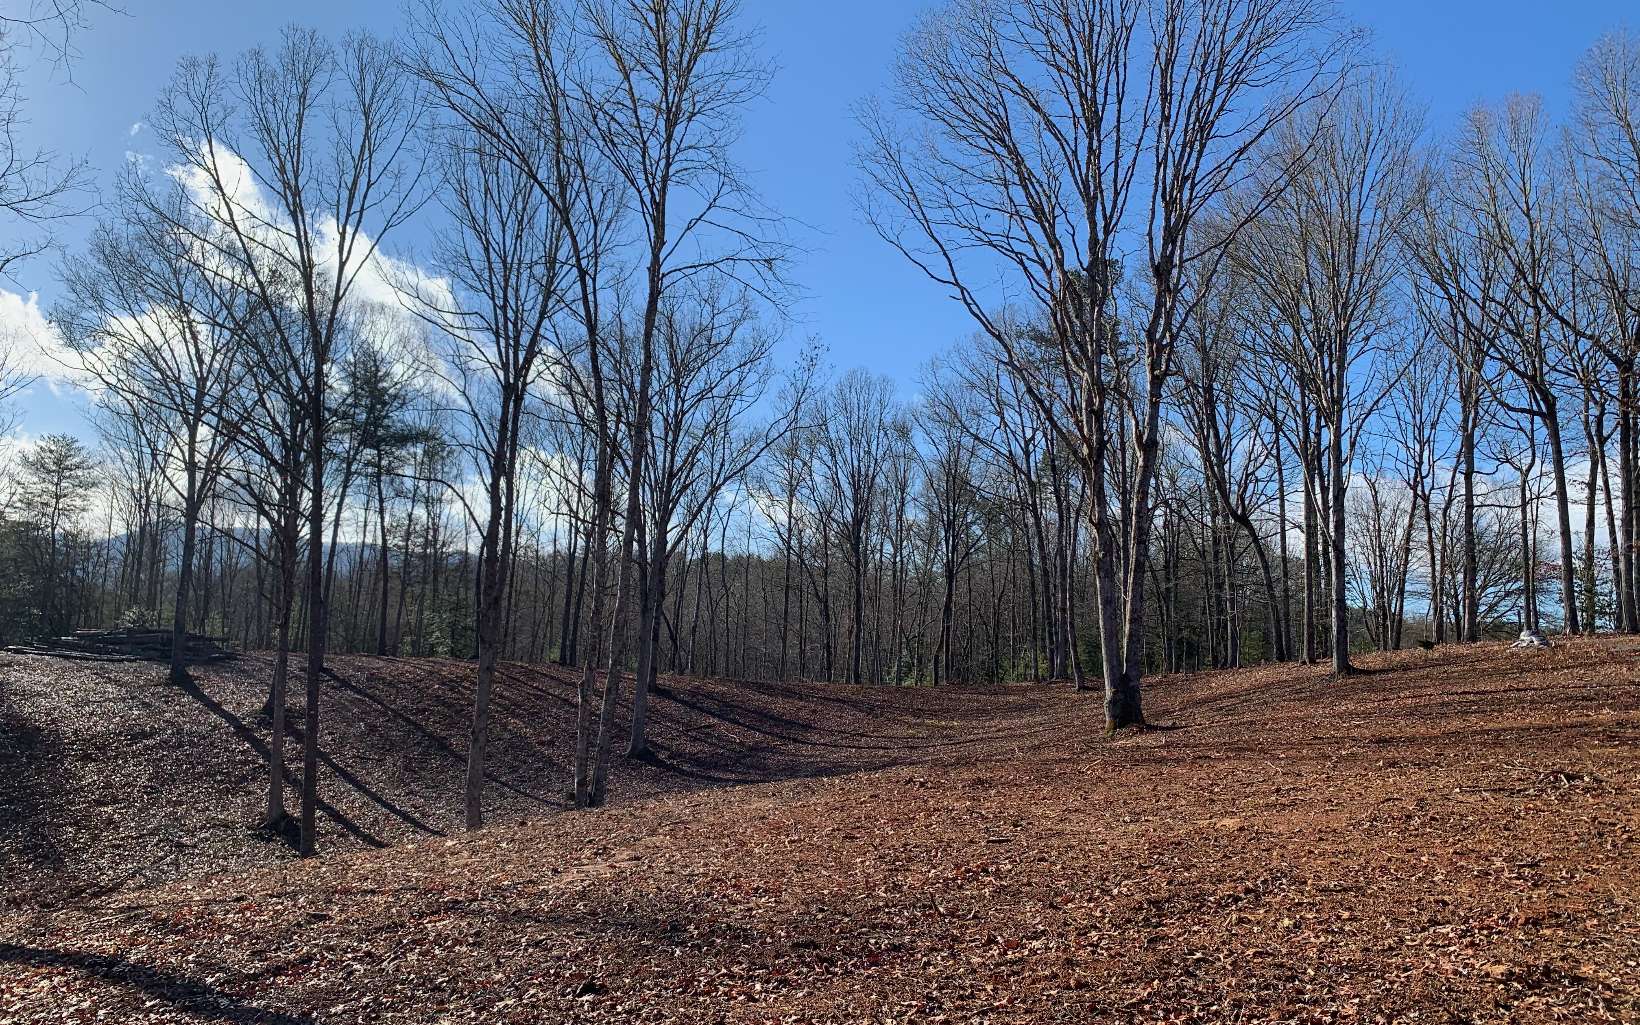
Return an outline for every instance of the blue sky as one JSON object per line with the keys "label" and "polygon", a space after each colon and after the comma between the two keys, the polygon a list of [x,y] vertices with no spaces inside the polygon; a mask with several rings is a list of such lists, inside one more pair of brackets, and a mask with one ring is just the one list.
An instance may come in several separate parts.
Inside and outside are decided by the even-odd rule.
{"label": "blue sky", "polygon": [[[959,310],[858,222],[851,200],[852,104],[883,85],[898,39],[926,3],[915,0],[745,0],[745,11],[762,27],[765,48],[780,69],[766,98],[748,113],[741,155],[771,205],[793,218],[801,255],[793,276],[804,292],[788,352],[807,335],[818,335],[839,368],[860,365],[898,378],[905,393],[913,391],[920,366],[971,328]],[[79,42],[83,56],[70,82],[44,68],[28,79],[31,140],[86,159],[108,173],[149,142],[141,131],[132,134],[182,54],[215,51],[228,56],[273,36],[292,21],[336,33],[361,26],[389,35],[400,26],[400,0],[286,0],[280,4],[239,0],[126,0],[127,16],[103,16]],[[1556,112],[1564,106],[1575,61],[1604,30],[1639,22],[1631,0],[1587,0],[1555,4],[1467,0],[1349,0],[1341,5],[1346,18],[1373,31],[1376,51],[1394,63],[1411,92],[1428,105],[1430,127],[1441,132],[1469,105],[1513,92],[1540,92]],[[82,430],[78,401],[39,385],[22,400],[23,431]],[[23,286],[51,305],[55,261],[48,258],[23,270]]]}

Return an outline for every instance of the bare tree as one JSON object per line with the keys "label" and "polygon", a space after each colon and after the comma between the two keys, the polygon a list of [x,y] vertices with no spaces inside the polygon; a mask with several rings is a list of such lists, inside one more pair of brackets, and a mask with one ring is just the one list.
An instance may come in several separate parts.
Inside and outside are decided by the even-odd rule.
{"label": "bare tree", "polygon": [[1489,339],[1494,335],[1495,295],[1504,267],[1494,248],[1484,245],[1466,205],[1457,194],[1463,187],[1446,174],[1436,174],[1437,187],[1430,189],[1416,216],[1408,219],[1404,249],[1410,274],[1410,291],[1415,311],[1425,330],[1444,344],[1453,366],[1457,401],[1458,462],[1454,469],[1463,482],[1460,526],[1462,555],[1457,587],[1459,635],[1466,643],[1480,640],[1480,610],[1477,499],[1477,444],[1482,426]]}
{"label": "bare tree", "polygon": [[128,219],[103,225],[92,237],[88,259],[71,263],[64,275],[65,298],[55,318],[86,372],[98,383],[104,409],[128,422],[152,454],[161,478],[177,501],[182,530],[171,625],[170,677],[176,683],[187,682],[187,624],[202,511],[217,489],[239,425],[221,416],[245,372],[244,350],[235,337],[247,320],[244,294],[216,292],[200,275],[188,238],[171,229],[172,219],[145,217],[138,208]]}
{"label": "bare tree", "polygon": [[[420,8],[424,42],[416,68],[452,113],[485,137],[536,184],[564,226],[585,358],[573,365],[569,388],[580,396],[598,444],[588,551],[593,561],[591,623],[599,641],[583,665],[575,765],[577,805],[602,803],[632,613],[631,574],[652,414],[656,339],[664,298],[683,283],[703,274],[723,275],[770,296],[781,252],[767,241],[773,234],[729,156],[740,110],[765,84],[768,70],[754,57],[734,0],[619,0],[564,9],[550,0],[506,0],[492,19],[450,20],[432,3]],[[605,310],[606,267],[627,255],[636,283],[636,403],[622,438],[616,430],[610,380],[621,337]],[[604,608],[608,570],[604,537],[614,522],[613,461],[624,454],[628,499],[616,559],[613,609]],[[548,161],[532,161],[536,136],[548,139]],[[594,693],[599,663],[605,666],[601,696]]]}
{"label": "bare tree", "polygon": [[254,356],[220,414],[223,420],[247,426],[232,435],[237,443],[224,471],[226,490],[251,513],[252,530],[243,532],[230,523],[224,533],[228,538],[248,545],[258,570],[260,597],[268,604],[268,636],[259,638],[260,646],[273,645],[273,664],[266,708],[269,719],[268,780],[263,826],[270,831],[282,831],[290,819],[285,803],[285,752],[289,676],[295,612],[302,587],[299,563],[306,503],[307,461],[310,456],[303,370],[289,363],[279,348],[268,343],[271,318],[295,316],[291,307],[254,308],[234,346]]}
{"label": "bare tree", "polygon": [[[1108,727],[1144,725],[1140,693],[1153,491],[1161,434],[1161,409],[1179,324],[1190,313],[1185,275],[1216,266],[1235,231],[1200,232],[1202,213],[1246,181],[1253,152],[1272,131],[1328,94],[1343,44],[1329,33],[1324,8],[1302,0],[1061,0],[963,0],[922,21],[896,65],[896,106],[866,111],[865,213],[886,240],[960,301],[1026,384],[1026,392],[1070,443],[1087,478]],[[1141,236],[1131,338],[1119,326],[1124,232]],[[1046,352],[1029,352],[1005,306],[1023,303],[1045,324]],[[1244,214],[1250,218],[1274,197],[1280,177],[1262,179],[1269,191]],[[1005,285],[1000,296],[978,284],[1000,275]],[[1294,152],[1283,164],[1290,169],[1306,155]],[[1114,489],[1125,516],[1110,508]]]}
{"label": "bare tree", "polygon": [[894,399],[893,381],[857,369],[848,371],[838,379],[826,404],[822,422],[818,476],[833,499],[827,503],[830,528],[843,545],[851,575],[851,611],[849,623],[848,683],[865,683],[864,669],[869,542],[878,516],[883,479],[881,471],[896,431],[905,429]]}
{"label": "bare tree", "polygon": [[930,526],[935,535],[940,579],[940,612],[937,639],[932,659],[932,683],[952,681],[955,619],[958,578],[981,545],[982,510],[980,484],[976,478],[978,441],[966,425],[977,411],[970,404],[982,397],[968,393],[964,381],[941,380],[937,368],[931,376],[928,402],[918,419],[928,443],[929,452],[925,460]]}
{"label": "bare tree", "polygon": [[[173,224],[200,253],[200,264],[221,290],[247,290],[264,309],[292,307],[298,315],[266,317],[266,333],[254,336],[300,373],[308,455],[307,657],[300,851],[310,855],[315,850],[320,690],[329,625],[325,585],[326,474],[331,373],[344,337],[348,301],[382,239],[409,218],[420,203],[419,171],[407,160],[420,109],[391,46],[367,36],[350,36],[337,46],[308,30],[291,28],[273,51],[252,49],[229,69],[213,57],[185,59],[153,118],[154,128],[172,151],[190,206]],[[169,217],[169,207],[150,202],[149,211]]]}
{"label": "bare tree", "polygon": [[33,55],[68,70],[78,58],[77,36],[88,28],[94,13],[118,9],[103,0],[27,0],[0,12],[0,225],[7,240],[0,243],[0,275],[13,275],[27,258],[40,254],[52,244],[51,223],[78,212],[90,182],[90,167],[83,161],[66,161],[49,149],[28,146],[23,138],[28,123],[21,79],[23,61]]}
{"label": "bare tree", "polygon": [[564,255],[573,285],[574,319],[580,342],[559,347],[580,357],[564,361],[562,386],[571,412],[581,418],[595,444],[582,578],[592,600],[583,612],[578,599],[573,636],[592,638],[587,649],[575,644],[582,668],[577,697],[577,738],[574,761],[576,804],[586,807],[591,796],[590,762],[598,667],[603,659],[610,559],[607,538],[613,522],[614,405],[605,365],[612,361],[612,340],[606,340],[606,285],[623,221],[618,177],[595,142],[578,85],[580,42],[574,23],[553,0],[511,0],[488,16],[453,14],[430,0],[417,9],[420,44],[414,66],[447,113],[490,144],[536,186],[564,233]]}
{"label": "bare tree", "polygon": [[1558,393],[1565,382],[1560,367],[1565,350],[1555,337],[1573,323],[1565,316],[1572,299],[1563,290],[1565,204],[1553,185],[1547,166],[1548,125],[1539,100],[1519,95],[1508,100],[1500,112],[1481,108],[1472,112],[1464,137],[1463,158],[1474,191],[1470,199],[1483,242],[1499,253],[1507,271],[1493,300],[1498,334],[1487,351],[1494,368],[1520,385],[1518,400],[1513,389],[1493,385],[1494,375],[1488,375],[1490,398],[1507,405],[1510,412],[1537,420],[1548,446],[1560,550],[1563,631],[1578,633],[1579,621],[1575,587],[1575,565],[1565,444],[1561,427]]}
{"label": "bare tree", "polygon": [[1425,173],[1416,145],[1421,123],[1398,88],[1384,75],[1371,75],[1355,80],[1333,110],[1313,109],[1285,124],[1269,144],[1280,155],[1260,169],[1260,175],[1279,176],[1285,186],[1272,204],[1265,201],[1276,181],[1261,185],[1242,209],[1261,207],[1266,211],[1236,243],[1237,266],[1262,292],[1273,314],[1267,342],[1292,372],[1325,429],[1325,507],[1328,519],[1333,668],[1340,677],[1351,671],[1347,590],[1347,489],[1351,462],[1365,426],[1399,375],[1401,364],[1378,358],[1392,350],[1398,238],[1425,186]]}
{"label": "bare tree", "polygon": [[681,284],[707,273],[725,275],[771,298],[776,295],[781,250],[771,244],[772,226],[757,207],[728,150],[738,134],[738,112],[765,87],[770,71],[754,54],[736,0],[619,0],[588,5],[583,12],[583,31],[598,68],[579,83],[580,96],[596,145],[622,184],[637,227],[635,266],[640,278],[636,399],[626,454],[628,487],[596,749],[587,790],[587,803],[602,804],[631,614],[630,581],[652,419],[655,352],[663,301]]}
{"label": "bare tree", "polygon": [[1631,32],[1617,31],[1600,40],[1583,59],[1576,73],[1577,101],[1569,148],[1572,155],[1568,176],[1574,198],[1570,243],[1573,262],[1595,280],[1595,294],[1578,320],[1590,323],[1579,334],[1606,358],[1616,379],[1615,415],[1618,444],[1617,465],[1622,511],[1620,523],[1611,514],[1610,476],[1603,442],[1596,447],[1605,488],[1610,540],[1614,549],[1620,629],[1640,632],[1640,504],[1635,487],[1640,478],[1640,438],[1636,418],[1640,400],[1637,360],[1640,356],[1640,40]]}
{"label": "bare tree", "polygon": [[[439,249],[438,263],[451,285],[415,286],[414,301],[435,331],[451,340],[437,369],[468,424],[467,445],[484,497],[483,507],[466,509],[479,533],[477,628],[478,665],[465,794],[465,826],[475,830],[483,824],[482,798],[491,691],[504,635],[504,609],[517,532],[519,468],[526,410],[544,375],[542,363],[553,356],[554,318],[563,312],[567,298],[563,233],[555,212],[529,178],[485,137],[463,126],[448,133],[441,199],[456,231]],[[532,167],[545,162],[545,151],[530,155]]]}
{"label": "bare tree", "polygon": [[661,313],[650,437],[653,452],[642,485],[643,497],[638,542],[638,650],[628,755],[645,753],[648,695],[655,682],[663,610],[668,588],[668,569],[676,546],[731,483],[740,479],[790,430],[807,401],[809,359],[802,359],[791,375],[791,392],[784,413],[765,423],[742,425],[768,388],[773,335],[756,322],[745,300],[709,287],[702,293],[670,297]]}
{"label": "bare tree", "polygon": [[1181,331],[1187,342],[1179,384],[1183,417],[1195,439],[1204,478],[1213,496],[1211,504],[1243,532],[1257,561],[1265,593],[1267,620],[1267,642],[1276,661],[1287,660],[1286,628],[1276,591],[1275,574],[1258,520],[1274,465],[1274,453],[1280,439],[1261,436],[1257,427],[1258,403],[1253,397],[1263,391],[1247,364],[1257,353],[1256,333],[1244,325],[1243,314],[1259,307],[1234,274],[1222,274],[1216,282],[1206,283],[1215,293],[1195,304],[1197,313]]}

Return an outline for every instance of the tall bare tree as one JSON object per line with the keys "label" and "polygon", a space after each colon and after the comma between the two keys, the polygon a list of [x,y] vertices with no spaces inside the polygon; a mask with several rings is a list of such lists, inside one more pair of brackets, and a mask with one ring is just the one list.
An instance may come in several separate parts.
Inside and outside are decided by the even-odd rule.
{"label": "tall bare tree", "polygon": [[[542,364],[553,357],[554,319],[563,312],[568,296],[562,231],[556,213],[532,181],[486,137],[463,125],[448,132],[441,198],[455,231],[439,249],[437,264],[447,275],[436,288],[416,287],[413,299],[434,330],[450,340],[437,369],[467,422],[467,445],[484,497],[483,506],[466,510],[478,529],[477,676],[465,791],[465,822],[470,830],[483,824],[482,796],[492,686],[504,636],[504,614],[518,522],[520,456],[527,410],[545,375]],[[531,155],[531,167],[545,163],[545,151]]]}
{"label": "tall bare tree", "polygon": [[818,475],[830,495],[828,527],[842,543],[851,573],[851,611],[849,623],[848,683],[865,683],[866,601],[870,546],[880,509],[884,483],[882,471],[897,432],[907,429],[894,401],[893,381],[858,369],[846,372],[836,382],[823,412]]}
{"label": "tall bare tree", "polygon": [[[1564,220],[1568,209],[1551,173],[1549,124],[1537,97],[1515,96],[1497,110],[1478,108],[1471,113],[1460,152],[1473,189],[1470,199],[1482,242],[1499,253],[1507,271],[1492,301],[1498,330],[1487,351],[1496,373],[1487,377],[1490,397],[1514,414],[1536,420],[1548,445],[1560,555],[1563,629],[1567,634],[1579,632],[1575,583],[1576,569],[1565,442],[1560,411],[1560,392],[1567,380],[1562,368],[1567,330],[1575,323],[1568,315],[1573,299],[1567,294]],[[1509,383],[1491,384],[1501,374]]]}
{"label": "tall bare tree", "polygon": [[[308,451],[307,650],[300,851],[315,852],[320,696],[329,623],[325,586],[326,471],[332,370],[344,337],[348,303],[382,240],[415,212],[423,194],[411,149],[420,107],[392,46],[359,34],[334,45],[312,30],[290,28],[273,50],[252,49],[230,67],[213,57],[185,58],[154,114],[152,125],[171,152],[190,207],[172,223],[198,251],[201,266],[220,290],[247,290],[263,309],[292,308],[298,315],[267,317],[265,334],[254,336],[300,373]],[[149,212],[170,218],[166,204],[149,203]]]}
{"label": "tall bare tree", "polygon": [[790,405],[769,422],[749,423],[751,409],[762,399],[770,381],[773,334],[758,323],[746,302],[711,288],[700,293],[672,296],[662,310],[656,362],[656,400],[651,406],[651,459],[642,483],[643,507],[638,543],[638,649],[628,755],[645,753],[648,699],[657,671],[662,616],[669,585],[668,571],[676,547],[732,482],[739,481],[794,426],[793,419],[807,402],[809,359],[802,359],[792,373]]}
{"label": "tall bare tree", "polygon": [[[894,105],[873,107],[865,114],[865,212],[883,238],[957,298],[1025,382],[1028,396],[1065,435],[1087,478],[1108,728],[1144,724],[1140,692],[1153,493],[1162,426],[1161,409],[1180,323],[1191,311],[1186,275],[1217,265],[1235,231],[1199,232],[1202,214],[1247,179],[1253,153],[1272,131],[1328,96],[1345,47],[1329,27],[1325,7],[1307,0],[961,0],[922,21],[897,61]],[[1008,307],[1022,305],[1045,326],[1045,352],[1028,352]],[[1133,256],[1135,301],[1121,310],[1125,237],[1131,232],[1142,240]],[[1271,176],[1264,196],[1243,214],[1251,217],[1279,192],[1280,177]],[[1001,277],[1002,291],[982,285]]]}
{"label": "tall bare tree", "polygon": [[[1595,295],[1578,320],[1592,322],[1580,335],[1606,358],[1616,379],[1615,414],[1618,443],[1617,464],[1622,510],[1621,521],[1610,524],[1610,541],[1616,553],[1616,586],[1621,629],[1640,632],[1640,432],[1637,428],[1640,394],[1637,362],[1640,358],[1640,38],[1622,29],[1601,39],[1584,58],[1576,72],[1577,99],[1569,146],[1572,156],[1568,177],[1574,197],[1570,245],[1574,263],[1593,279]],[[1603,470],[1607,468],[1605,452],[1597,453]],[[1603,473],[1606,490],[1610,491],[1610,473]]]}
{"label": "tall bare tree", "polygon": [[[1398,87],[1384,74],[1356,78],[1333,109],[1312,108],[1282,126],[1268,144],[1278,156],[1258,171],[1271,179],[1257,187],[1245,207],[1265,210],[1235,244],[1236,262],[1242,273],[1261,290],[1274,315],[1267,339],[1308,397],[1325,431],[1325,509],[1327,514],[1333,669],[1339,677],[1351,672],[1347,580],[1347,490],[1353,454],[1373,411],[1381,405],[1405,364],[1388,357],[1395,349],[1399,237],[1426,186],[1426,175],[1417,143],[1422,123]],[[1272,204],[1265,199],[1279,183],[1281,191]]]}
{"label": "tall bare tree", "polygon": [[1423,328],[1446,347],[1454,372],[1457,407],[1457,463],[1454,469],[1463,484],[1460,512],[1461,556],[1457,590],[1458,634],[1466,643],[1480,640],[1480,600],[1477,501],[1477,445],[1482,428],[1489,339],[1494,335],[1495,297],[1504,267],[1494,248],[1483,244],[1470,209],[1459,194],[1463,187],[1448,174],[1436,173],[1437,185],[1428,191],[1416,215],[1407,221],[1405,249],[1413,307]]}
{"label": "tall bare tree", "polygon": [[177,501],[182,531],[171,623],[170,676],[174,683],[186,682],[188,615],[202,511],[215,494],[239,425],[221,415],[246,372],[245,354],[235,335],[248,319],[244,295],[217,291],[201,277],[189,239],[170,228],[174,220],[143,216],[139,207],[133,217],[105,224],[92,236],[88,259],[70,264],[63,277],[66,295],[55,318],[84,369],[100,386],[105,410],[126,421],[152,452],[160,477]]}

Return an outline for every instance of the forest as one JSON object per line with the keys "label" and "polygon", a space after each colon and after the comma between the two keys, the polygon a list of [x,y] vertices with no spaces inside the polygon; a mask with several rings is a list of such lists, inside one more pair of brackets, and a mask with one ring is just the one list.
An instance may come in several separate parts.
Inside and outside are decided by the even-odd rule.
{"label": "forest", "polygon": [[[576,5],[514,0],[458,12],[429,1],[412,8],[405,39],[327,38],[298,27],[239,57],[187,57],[150,115],[165,165],[124,168],[83,245],[61,259],[62,294],[49,311],[64,375],[95,397],[95,434],[43,436],[7,456],[0,633],[10,643],[114,625],[191,632],[279,655],[269,702],[282,709],[292,677],[308,722],[327,651],[474,659],[472,766],[481,779],[490,682],[501,659],[583,667],[580,799],[597,804],[610,757],[644,752],[645,698],[658,673],[899,685],[1056,679],[1105,692],[1110,728],[1142,724],[1141,679],[1156,674],[1294,660],[1350,672],[1352,652],[1543,632],[1639,631],[1635,352],[1640,351],[1640,38],[1614,31],[1575,67],[1576,109],[1559,123],[1530,95],[1475,107],[1461,124],[1432,126],[1362,38],[1315,0],[1046,0],[1016,5],[962,2],[923,18],[904,40],[890,92],[859,108],[859,216],[969,313],[974,326],[912,384],[829,364],[822,341],[794,344],[791,234],[733,160],[740,115],[773,75],[745,12],[727,0]],[[0,192],[18,225],[48,232],[83,168],[16,162]],[[428,224],[437,238],[422,264],[394,256],[393,238]],[[32,384],[28,361],[9,355],[1,395]],[[630,729],[611,718],[623,687],[635,688]],[[31,231],[4,254],[8,267],[43,244]],[[62,30],[81,29],[96,5],[70,5]]]}
{"label": "forest", "polygon": [[1636,791],[1640,759],[1640,34],[1614,25],[1565,68],[1567,100],[1497,94],[1440,120],[1367,30],[1330,0],[946,0],[906,19],[882,87],[848,96],[850,212],[864,239],[961,325],[910,379],[860,361],[907,338],[830,339],[811,329],[813,227],[772,199],[746,152],[750,116],[782,93],[761,23],[782,13],[745,0],[407,0],[371,33],[290,26],[241,51],[181,55],[111,170],[56,144],[30,84],[86,74],[85,41],[165,16],[131,0],[25,0],[0,11],[0,915],[0,1021],[1404,1021],[1636,1021]]}

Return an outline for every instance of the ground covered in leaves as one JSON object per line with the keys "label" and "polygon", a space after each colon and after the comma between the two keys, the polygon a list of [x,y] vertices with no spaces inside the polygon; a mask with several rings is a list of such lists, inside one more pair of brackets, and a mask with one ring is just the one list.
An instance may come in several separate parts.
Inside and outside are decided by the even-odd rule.
{"label": "ground covered in leaves", "polygon": [[[228,664],[195,667],[190,685],[172,686],[162,664],[75,661],[0,653],[0,909],[105,895],[117,889],[294,859],[291,838],[259,832],[266,804],[269,658],[251,655]],[[865,688],[665,679],[651,701],[650,754],[641,760],[618,759],[611,774],[612,803],[724,785],[824,776],[988,749],[1006,739],[1022,743],[1055,732],[1081,710],[1059,688],[950,689]],[[472,662],[333,655],[321,695],[320,846],[330,854],[460,833],[474,670]],[[549,666],[502,665],[495,688],[486,811],[495,821],[512,823],[552,815],[569,807],[577,672]],[[293,666],[286,746],[288,807],[296,808],[302,737],[300,677]]]}
{"label": "ground covered in leaves", "polygon": [[[1640,1021],[1640,640],[1604,638],[1525,653],[1490,645],[1365,659],[1373,672],[1337,683],[1318,671],[1279,667],[1153,681],[1147,699],[1158,730],[1103,739],[1097,699],[1039,687],[936,692],[675,682],[657,714],[658,759],[622,768],[610,809],[551,815],[564,783],[568,683],[545,671],[510,670],[493,800],[513,821],[473,837],[452,835],[464,692],[456,665],[339,659],[327,735],[325,858],[290,861],[243,829],[258,804],[256,664],[201,673],[197,717],[158,681],[74,666],[52,692],[48,663],[17,658],[4,668],[0,778],[11,911],[0,913],[0,1021],[429,1022],[433,1021],[856,1022]],[[153,886],[110,878],[140,823],[152,851],[205,834],[156,872],[179,877]],[[141,757],[95,746],[130,741],[132,714],[150,719]]]}

